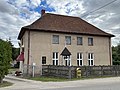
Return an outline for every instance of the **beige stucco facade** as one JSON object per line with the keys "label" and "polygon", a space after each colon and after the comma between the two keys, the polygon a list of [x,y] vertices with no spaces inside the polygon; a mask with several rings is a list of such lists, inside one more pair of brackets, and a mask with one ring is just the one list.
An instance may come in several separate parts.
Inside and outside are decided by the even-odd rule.
{"label": "beige stucco facade", "polygon": [[[58,59],[59,65],[63,65],[64,64],[63,57],[60,55],[63,50],[65,47],[66,46],[69,51],[70,51],[72,55],[71,56],[71,65],[76,66],[77,66],[77,53],[79,52],[83,54],[83,65],[88,65],[88,53],[93,53],[94,55],[94,65],[109,65],[113,64],[111,62],[112,59],[111,54],[111,41],[110,37],[98,36],[81,35],[60,33],[44,32],[32,31],[31,30],[29,34],[28,32],[30,31],[26,31],[22,38],[23,40],[24,49],[24,53],[25,59],[24,64],[27,64],[28,58],[28,57],[29,56],[29,61],[29,65],[32,65],[32,63],[36,63],[36,65],[41,67],[42,63],[42,57],[45,56],[46,58],[46,63],[47,65],[50,64],[52,65],[53,62],[52,61],[53,52],[58,52]],[[59,35],[59,44],[52,44],[52,39],[53,35]],[[71,45],[65,45],[65,36],[71,36]],[[77,45],[77,37],[79,36],[83,38],[83,45]],[[93,46],[88,46],[88,37],[92,37],[93,39]],[[28,52],[29,49],[29,55],[28,56]],[[28,49],[28,45],[30,48]]]}

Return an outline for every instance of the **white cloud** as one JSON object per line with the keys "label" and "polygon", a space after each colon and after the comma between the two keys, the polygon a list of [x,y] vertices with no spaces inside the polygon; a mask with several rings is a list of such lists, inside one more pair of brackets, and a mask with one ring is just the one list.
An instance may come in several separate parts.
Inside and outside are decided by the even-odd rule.
{"label": "white cloud", "polygon": [[27,0],[15,0],[15,4],[18,8],[19,7],[23,6],[27,4]]}
{"label": "white cloud", "polygon": [[75,15],[76,16],[81,13],[81,15],[84,11],[84,9],[82,5],[83,2],[80,0],[53,0],[55,1],[51,0],[48,0],[46,1],[49,7],[54,8],[55,12],[56,13],[66,15]]}
{"label": "white cloud", "polygon": [[[28,1],[24,0],[16,0],[13,4],[13,5],[6,2],[8,1],[2,0],[1,0],[0,3],[0,38],[4,39],[8,39],[10,37],[12,41],[13,44],[17,47],[18,47],[17,40],[18,35],[21,28],[22,27],[26,25],[28,25],[34,21],[35,20],[39,18],[37,17],[40,17],[39,13],[32,11],[30,11],[28,7],[27,8],[28,2],[25,6],[25,3]],[[30,18],[24,18],[19,14],[24,13]]]}
{"label": "white cloud", "polygon": [[41,1],[42,0],[31,0],[31,3],[37,7],[40,5]]}

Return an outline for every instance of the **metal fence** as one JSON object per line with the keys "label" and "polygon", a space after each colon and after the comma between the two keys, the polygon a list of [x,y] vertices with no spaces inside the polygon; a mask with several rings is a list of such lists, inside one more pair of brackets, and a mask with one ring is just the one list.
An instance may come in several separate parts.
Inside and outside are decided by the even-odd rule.
{"label": "metal fence", "polygon": [[81,77],[96,77],[111,76],[120,76],[120,68],[119,64],[118,66],[79,66],[81,67],[75,66],[59,66],[47,65],[43,65],[42,68],[42,75],[45,76],[52,76],[57,77],[72,78],[76,78],[76,69],[79,68],[81,69]]}

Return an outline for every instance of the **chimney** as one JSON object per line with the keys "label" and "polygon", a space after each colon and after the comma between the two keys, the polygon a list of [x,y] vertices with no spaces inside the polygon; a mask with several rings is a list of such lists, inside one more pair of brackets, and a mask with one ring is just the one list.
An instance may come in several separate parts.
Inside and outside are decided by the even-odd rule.
{"label": "chimney", "polygon": [[45,14],[45,10],[43,8],[41,11],[41,16],[43,16]]}

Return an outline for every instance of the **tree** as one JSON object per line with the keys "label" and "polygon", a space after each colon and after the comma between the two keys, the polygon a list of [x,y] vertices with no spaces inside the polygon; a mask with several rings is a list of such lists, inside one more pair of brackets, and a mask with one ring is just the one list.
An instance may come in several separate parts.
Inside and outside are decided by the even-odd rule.
{"label": "tree", "polygon": [[12,47],[12,59],[15,60],[16,60],[16,59],[20,53],[20,48],[18,48]]}
{"label": "tree", "polygon": [[119,62],[120,60],[120,43],[117,47],[117,52]]}
{"label": "tree", "polygon": [[12,59],[13,61],[16,60],[17,57],[20,53],[20,48],[15,48],[13,44],[11,43],[11,39],[10,37],[8,41],[12,48]]}
{"label": "tree", "polygon": [[0,83],[4,82],[3,81],[4,76],[8,74],[8,70],[10,67],[10,62],[12,59],[12,47],[9,42],[10,41],[5,41],[1,39],[0,40]]}
{"label": "tree", "polygon": [[116,45],[118,46],[112,47],[112,53],[113,61],[113,65],[120,65],[120,44]]}

